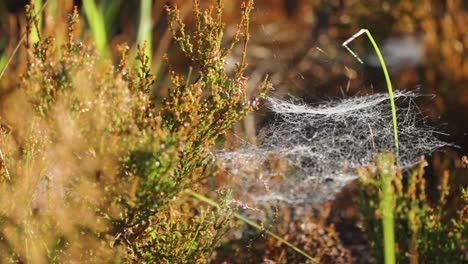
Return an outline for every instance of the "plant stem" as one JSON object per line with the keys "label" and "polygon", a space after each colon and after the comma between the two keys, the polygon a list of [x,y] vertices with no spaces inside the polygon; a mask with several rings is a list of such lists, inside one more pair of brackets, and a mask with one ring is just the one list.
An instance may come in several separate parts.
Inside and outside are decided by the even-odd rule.
{"label": "plant stem", "polygon": [[[383,215],[382,220],[384,240],[384,248],[385,264],[392,264],[396,263],[395,256],[395,244],[393,206],[394,196],[392,188],[392,181],[393,159],[388,157],[386,158],[382,158],[379,162],[381,166],[382,196],[380,207]],[[384,60],[379,48],[369,30],[365,29],[361,29],[361,30],[343,43],[343,45],[359,62],[363,63],[361,59],[347,46],[350,42],[364,33],[367,35],[379,59],[385,77],[388,90],[391,107],[393,126],[395,149],[395,159],[398,166],[399,162],[399,151],[398,130],[395,104],[393,90],[389,74]]]}
{"label": "plant stem", "polygon": [[368,37],[377,55],[383,71],[385,78],[390,100],[392,116],[394,137],[396,161],[399,163],[399,149],[398,130],[396,112],[396,108],[394,98],[393,90],[389,74],[383,57],[377,44],[376,43],[369,30],[365,29],[361,29],[360,31],[345,41],[342,45],[361,63],[363,62],[347,45],[356,38],[365,33]]}
{"label": "plant stem", "polygon": [[102,15],[99,11],[94,0],[83,0],[83,6],[85,14],[92,32],[93,37],[97,47],[102,56],[107,57],[108,55],[106,30],[104,20]]}
{"label": "plant stem", "polygon": [[33,24],[32,27],[31,32],[29,37],[30,41],[30,43],[35,43],[39,41],[40,41],[40,35],[39,35],[42,29],[42,12],[38,11],[36,13],[36,10],[41,10],[42,6],[42,0],[35,0],[33,1],[35,8],[35,10],[34,11],[36,15],[37,23],[37,29]]}
{"label": "plant stem", "polygon": [[394,167],[394,161],[390,153],[382,155],[378,155],[378,163],[379,171],[381,175],[381,179],[382,197],[380,203],[380,209],[382,212],[382,221],[384,240],[384,256],[386,264],[392,264],[396,263],[395,254],[395,246],[394,223],[393,207],[394,201],[394,195],[392,185],[392,175]]}
{"label": "plant stem", "polygon": [[[2,79],[5,74],[7,69],[10,64],[21,46],[21,44],[25,41],[27,36],[26,32],[21,33],[21,37],[18,43],[15,47],[8,59],[4,64],[2,69],[0,72],[0,80]],[[48,3],[46,0],[40,9],[37,13],[38,14],[42,14],[43,11],[46,7]],[[1,59],[4,60],[4,58]],[[0,63],[3,64],[3,63],[4,62]]]}
{"label": "plant stem", "polygon": [[152,10],[152,0],[141,0],[140,8],[139,29],[138,27],[137,43],[141,45],[146,41],[146,45],[145,54],[149,58],[149,62],[151,65],[152,53],[152,20],[151,16]]}
{"label": "plant stem", "polygon": [[394,133],[395,151],[395,155],[397,163],[399,163],[399,149],[398,130],[396,112],[396,108],[394,99],[393,90],[389,74],[383,57],[378,46],[375,41],[370,32],[370,31],[366,30],[366,33],[370,40],[375,50],[381,65],[385,77],[389,95],[391,107]]}
{"label": "plant stem", "polygon": [[[261,231],[263,231],[274,238],[283,243],[290,248],[312,261],[312,263],[318,263],[316,259],[309,255],[305,252],[295,246],[279,236],[272,232],[267,230],[265,230],[259,225],[238,213],[234,213],[234,216],[238,219],[255,228]],[[185,192],[191,195],[195,198],[208,204],[214,207],[219,209],[220,205],[214,201],[208,198],[193,191],[189,190],[185,190]]]}

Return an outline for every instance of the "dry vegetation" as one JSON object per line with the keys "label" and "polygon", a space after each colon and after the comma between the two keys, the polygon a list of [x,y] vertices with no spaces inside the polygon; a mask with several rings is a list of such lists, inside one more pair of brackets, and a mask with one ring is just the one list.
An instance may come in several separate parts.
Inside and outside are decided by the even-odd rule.
{"label": "dry vegetation", "polygon": [[[39,42],[25,44],[27,69],[18,79],[18,87],[2,97],[2,141],[1,216],[1,256],[4,261],[32,262],[37,263],[49,261],[148,261],[169,262],[176,259],[182,263],[205,259],[214,248],[225,230],[229,219],[226,210],[207,211],[201,208],[178,208],[169,202],[180,195],[186,186],[191,186],[204,176],[211,159],[208,151],[218,136],[255,107],[245,95],[246,78],[243,74],[245,63],[241,61],[233,75],[228,75],[223,69],[224,59],[232,46],[242,39],[247,42],[247,26],[252,3],[248,2],[243,7],[243,15],[235,38],[227,50],[221,47],[223,28],[220,20],[221,6],[203,12],[197,5],[194,12],[199,26],[190,39],[176,9],[168,9],[170,23],[176,41],[197,71],[197,82],[171,71],[171,86],[168,97],[158,106],[151,91],[155,78],[151,73],[148,57],[144,53],[145,47],[138,47],[135,63],[137,67],[129,66],[128,47],[121,45],[121,61],[116,68],[101,58],[93,47],[76,41],[74,37],[78,14],[76,9],[68,18],[68,38],[64,45],[56,46],[54,37],[39,36]],[[35,25],[38,17],[31,11],[28,16],[29,25]],[[257,94],[261,97],[269,87],[266,81]],[[26,35],[37,28],[30,26]]]}
{"label": "dry vegetation", "polygon": [[[273,231],[321,263],[381,262],[383,258],[380,202],[381,192],[382,158],[393,163],[392,155],[379,156],[372,165],[359,169],[360,181],[351,185],[359,188],[338,195],[337,201],[298,207],[276,202],[264,207],[242,197],[238,189],[224,190],[234,174],[215,161],[215,148],[237,149],[240,136],[252,143],[259,143],[256,123],[266,122],[261,115],[253,115],[274,83],[276,93],[291,92],[308,100],[322,96],[347,96],[374,92],[365,82],[374,72],[359,68],[338,44],[364,25],[382,38],[389,33],[421,33],[424,45],[424,58],[418,71],[409,67],[394,74],[394,82],[405,88],[424,82],[423,90],[437,93],[431,116],[460,121],[449,125],[458,140],[463,136],[468,94],[464,86],[468,77],[468,48],[467,13],[462,1],[381,1],[327,1],[313,0],[281,1],[257,0],[257,9],[253,9],[253,1],[166,1],[152,1],[153,43],[129,46],[125,42],[134,43],[140,29],[136,22],[138,1],[99,1],[102,10],[107,41],[96,48],[99,36],[92,33],[93,22],[83,19],[87,10],[72,8],[76,1],[50,1],[41,13],[32,0],[26,10],[11,1],[0,2],[0,36],[0,62],[0,69],[6,69],[0,80],[0,263],[82,263],[142,263],[293,263],[314,262],[266,233]],[[467,213],[466,169],[458,153],[450,151],[446,154],[434,153],[431,176],[424,176],[425,160],[419,160],[414,171],[406,174],[394,168],[392,179],[395,197],[395,225],[397,256],[401,263],[455,263],[467,260]],[[268,188],[262,175],[268,171],[274,184],[292,170],[280,155],[268,155],[260,166],[237,163],[258,181],[241,191],[258,194]],[[261,222],[262,230],[255,229],[234,220],[236,211]],[[194,190],[219,201],[216,208],[188,196],[186,190]],[[363,230],[341,228],[342,221],[349,221]],[[358,41],[354,49],[365,53],[366,45]],[[24,35],[24,41],[16,54],[14,49]],[[233,179],[241,184],[245,177]]]}

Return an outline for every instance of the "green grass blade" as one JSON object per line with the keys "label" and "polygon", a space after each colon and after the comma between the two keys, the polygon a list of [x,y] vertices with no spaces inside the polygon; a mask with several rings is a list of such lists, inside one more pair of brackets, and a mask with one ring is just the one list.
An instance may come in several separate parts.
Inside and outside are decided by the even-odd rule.
{"label": "green grass blade", "polygon": [[137,43],[141,45],[146,41],[146,45],[145,54],[150,60],[151,65],[152,53],[152,26],[153,26],[151,14],[152,12],[152,0],[141,0],[140,9],[139,25],[137,37]]}
{"label": "green grass blade", "polygon": [[37,29],[35,25],[32,26],[31,32],[29,38],[29,39],[31,43],[35,43],[39,41],[40,39],[40,35],[39,35],[42,29],[42,12],[36,12],[36,10],[40,10],[42,9],[43,1],[41,0],[34,0],[33,3],[34,3],[36,16],[37,22]]}
{"label": "green grass blade", "polygon": [[102,56],[107,57],[109,53],[107,49],[107,36],[106,32],[105,23],[102,15],[99,11],[94,0],[83,0],[83,6],[85,14],[92,32],[93,38],[96,44],[98,50]]}
{"label": "green grass blade", "polygon": [[0,68],[3,69],[7,63],[8,59],[8,56],[6,50],[0,55]]}
{"label": "green grass blade", "polygon": [[345,41],[342,45],[361,63],[363,62],[348,46],[348,44],[361,35],[365,33],[368,37],[377,55],[383,71],[385,78],[390,100],[392,116],[395,147],[395,153],[397,162],[399,162],[399,150],[398,129],[396,113],[396,108],[394,98],[393,90],[389,74],[383,57],[377,44],[376,43],[369,30],[365,29],[361,29],[360,31]]}
{"label": "green grass blade", "polygon": [[392,188],[392,172],[394,169],[393,159],[389,153],[386,155],[378,155],[378,162],[379,170],[381,175],[381,179],[382,197],[380,203],[380,209],[382,212],[382,221],[384,240],[384,258],[386,264],[392,264],[396,263],[395,254],[395,245],[394,222],[393,208],[394,200],[394,194]]}
{"label": "green grass blade", "polygon": [[399,162],[399,149],[398,130],[396,112],[396,108],[394,99],[393,90],[389,74],[383,57],[378,46],[375,41],[370,32],[370,31],[366,30],[366,33],[370,40],[375,50],[381,65],[385,78],[390,100],[392,115],[393,126],[394,132],[395,150],[396,160],[398,164]]}
{"label": "green grass blade", "polygon": [[[318,263],[317,260],[305,252],[295,246],[276,234],[270,231],[266,230],[265,229],[265,234],[266,233],[284,244],[293,250],[302,255],[308,259],[312,261],[312,263]],[[185,190],[185,192],[191,195],[195,198],[208,204],[216,208],[220,208],[220,205],[214,201],[204,196],[190,190]],[[234,216],[238,219],[251,226],[261,231],[263,231],[264,229],[259,225],[238,213],[234,213]]]}

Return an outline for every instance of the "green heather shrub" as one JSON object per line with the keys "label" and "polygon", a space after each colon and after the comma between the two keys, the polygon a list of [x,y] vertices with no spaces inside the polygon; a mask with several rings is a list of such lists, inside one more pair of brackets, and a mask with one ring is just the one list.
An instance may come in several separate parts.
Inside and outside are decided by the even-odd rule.
{"label": "green heather shrub", "polygon": [[[188,35],[176,7],[167,9],[170,26],[176,42],[195,70],[197,81],[171,70],[171,87],[161,106],[153,95],[155,76],[151,74],[149,58],[145,54],[145,46],[139,46],[136,58],[140,66],[132,67],[127,55],[128,47],[121,44],[120,51],[122,55],[117,67],[103,60],[94,47],[74,40],[74,27],[78,18],[76,9],[68,18],[68,42],[62,47],[56,47],[53,37],[41,36],[39,43],[26,42],[28,66],[26,71],[17,81],[17,89],[1,98],[0,120],[2,125],[0,145],[1,154],[0,187],[0,262],[110,262],[205,262],[228,227],[231,211],[225,207],[204,209],[193,201],[191,206],[182,203],[183,190],[192,186],[210,174],[209,169],[212,159],[209,152],[217,138],[254,108],[270,87],[266,80],[259,89],[256,98],[246,98],[245,49],[247,45],[249,17],[253,2],[248,0],[242,7],[242,18],[236,35],[226,49],[222,47],[224,25],[221,19],[222,1],[218,1],[210,9],[203,11],[195,0],[196,31]],[[225,70],[226,57],[235,44],[243,39],[244,56],[232,75]],[[35,16],[28,16],[30,24],[34,25]]]}
{"label": "green heather shrub", "polygon": [[366,168],[359,168],[360,179],[358,209],[362,227],[366,234],[374,251],[377,263],[384,263],[382,239],[383,232],[381,223],[382,219],[381,201],[382,197],[381,182],[382,173],[390,170],[392,179],[392,191],[394,195],[393,206],[394,210],[396,254],[398,263],[460,263],[467,260],[466,254],[468,242],[468,193],[466,189],[462,189],[458,201],[459,209],[454,211],[447,207],[447,200],[450,189],[449,178],[449,172],[445,171],[441,178],[438,188],[440,197],[432,203],[426,195],[426,182],[424,178],[424,169],[427,165],[426,161],[422,158],[414,169],[407,176],[401,169],[395,170],[393,154],[384,153],[376,155],[375,162],[375,167],[370,165]]}

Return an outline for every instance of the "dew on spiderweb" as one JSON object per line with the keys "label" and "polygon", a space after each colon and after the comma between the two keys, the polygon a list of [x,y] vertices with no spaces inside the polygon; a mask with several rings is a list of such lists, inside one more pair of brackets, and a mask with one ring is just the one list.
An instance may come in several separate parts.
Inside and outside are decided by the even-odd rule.
{"label": "dew on spiderweb", "polygon": [[[306,104],[295,98],[284,100],[268,98],[269,107],[276,116],[275,121],[265,127],[257,146],[246,144],[236,151],[217,151],[217,158],[221,160],[228,175],[227,185],[246,201],[254,201],[258,206],[270,205],[280,202],[294,205],[305,204],[317,204],[330,199],[348,183],[357,178],[356,168],[371,163],[374,155],[382,151],[393,151],[394,139],[388,94],[375,94],[368,96],[356,97],[326,102],[312,106]],[[424,123],[424,118],[415,106],[414,99],[420,95],[414,92],[398,92],[394,95],[398,103],[397,111],[400,134],[400,163],[403,168],[408,168],[415,164],[420,155],[429,154],[439,147],[450,145],[435,138],[436,131]],[[274,163],[283,160],[287,165],[280,170]],[[233,179],[243,179],[241,184]]]}

